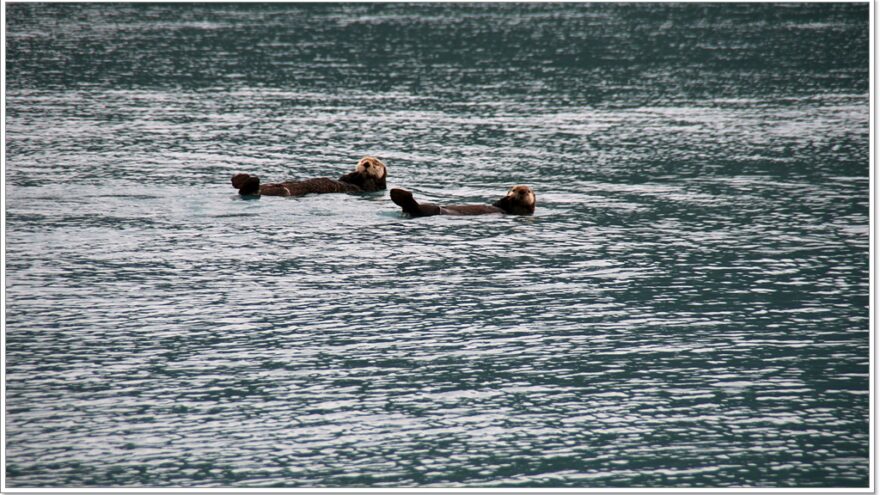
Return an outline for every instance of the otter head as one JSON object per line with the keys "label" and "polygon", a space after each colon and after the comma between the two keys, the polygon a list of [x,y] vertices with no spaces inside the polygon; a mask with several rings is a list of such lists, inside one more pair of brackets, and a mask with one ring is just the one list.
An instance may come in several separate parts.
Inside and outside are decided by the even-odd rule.
{"label": "otter head", "polygon": [[507,213],[521,215],[530,215],[534,213],[536,201],[536,197],[533,191],[529,186],[521,185],[516,185],[509,189],[506,196],[497,201],[494,205],[506,211]]}
{"label": "otter head", "polygon": [[370,156],[366,156],[359,161],[354,171],[342,176],[339,180],[359,187],[365,191],[376,191],[385,189],[387,172],[386,165],[378,159]]}
{"label": "otter head", "polygon": [[387,174],[386,165],[376,157],[366,156],[359,160],[355,170],[357,172],[375,180],[384,180]]}

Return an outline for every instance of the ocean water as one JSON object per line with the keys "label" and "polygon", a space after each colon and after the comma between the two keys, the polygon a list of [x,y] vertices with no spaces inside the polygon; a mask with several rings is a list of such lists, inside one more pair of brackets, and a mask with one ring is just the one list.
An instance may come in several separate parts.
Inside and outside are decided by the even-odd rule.
{"label": "ocean water", "polygon": [[[23,487],[866,487],[869,481],[869,4],[76,4],[6,3],[5,264],[6,486]],[[489,203],[515,184],[532,185],[539,201],[535,216],[405,218],[385,193],[241,200],[228,181],[234,172],[256,173],[266,181],[343,175],[364,155],[376,155],[388,164],[389,184],[438,203]]]}

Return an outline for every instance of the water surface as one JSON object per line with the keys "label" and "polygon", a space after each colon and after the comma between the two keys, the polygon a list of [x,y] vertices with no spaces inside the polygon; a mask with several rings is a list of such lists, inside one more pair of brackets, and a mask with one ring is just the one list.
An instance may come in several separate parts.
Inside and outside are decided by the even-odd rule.
{"label": "water surface", "polygon": [[[6,3],[6,481],[13,487],[866,487],[869,473],[868,191],[868,4],[289,4],[133,5]],[[386,193],[241,200],[228,183],[232,173],[251,172],[269,180],[342,175],[367,153],[389,164],[389,186],[410,188],[418,198],[443,203],[490,203],[514,184],[531,184],[540,202],[534,217],[404,218]]]}

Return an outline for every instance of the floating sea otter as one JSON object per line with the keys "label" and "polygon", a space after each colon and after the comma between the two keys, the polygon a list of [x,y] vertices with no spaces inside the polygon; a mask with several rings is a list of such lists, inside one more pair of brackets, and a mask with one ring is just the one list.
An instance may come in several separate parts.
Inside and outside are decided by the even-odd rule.
{"label": "floating sea otter", "polygon": [[337,180],[324,177],[278,183],[262,184],[257,176],[246,174],[238,174],[232,177],[232,184],[242,196],[301,196],[312,193],[353,193],[378,191],[386,188],[387,169],[383,162],[374,157],[367,156],[361,159],[353,172],[343,175]]}
{"label": "floating sea otter", "polygon": [[523,185],[518,185],[510,188],[508,194],[491,205],[463,205],[441,206],[433,204],[416,202],[411,192],[401,189],[391,189],[390,195],[393,202],[402,207],[403,211],[414,217],[441,215],[477,215],[497,213],[503,213],[519,215],[530,215],[534,213],[536,198],[534,193],[530,187]]}

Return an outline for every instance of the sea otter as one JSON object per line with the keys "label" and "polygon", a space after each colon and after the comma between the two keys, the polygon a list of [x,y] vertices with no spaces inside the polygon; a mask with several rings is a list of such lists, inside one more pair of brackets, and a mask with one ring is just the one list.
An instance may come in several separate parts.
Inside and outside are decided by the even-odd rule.
{"label": "sea otter", "polygon": [[342,176],[337,180],[324,177],[308,179],[300,181],[289,181],[280,183],[260,184],[260,180],[257,176],[246,174],[237,174],[232,177],[232,185],[239,190],[239,195],[254,197],[262,195],[271,196],[301,196],[312,193],[353,193],[378,191],[386,188],[387,169],[385,164],[376,157],[367,156],[360,159],[354,171]]}
{"label": "sea otter", "polygon": [[390,195],[393,202],[402,207],[403,211],[414,217],[441,215],[477,215],[497,213],[502,213],[520,215],[530,215],[534,213],[536,201],[535,194],[529,186],[518,185],[510,188],[506,195],[491,205],[463,205],[441,206],[433,204],[416,202],[411,192],[401,189],[391,189]]}

